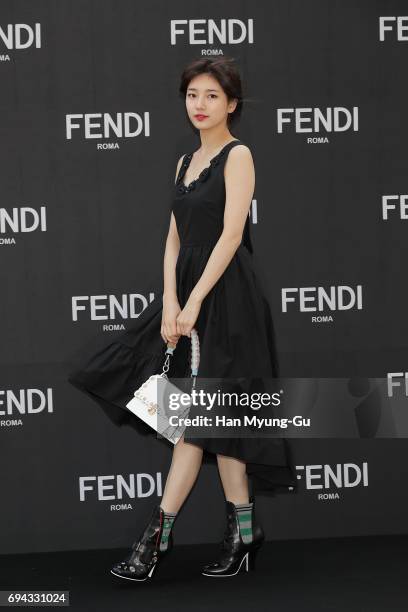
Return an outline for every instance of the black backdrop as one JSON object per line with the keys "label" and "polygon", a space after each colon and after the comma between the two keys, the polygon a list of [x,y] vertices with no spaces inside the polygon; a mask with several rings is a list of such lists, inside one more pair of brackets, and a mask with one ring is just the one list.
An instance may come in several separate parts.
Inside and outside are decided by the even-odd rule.
{"label": "black backdrop", "polygon": [[[251,228],[255,252],[262,266],[275,321],[282,376],[379,377],[407,370],[407,297],[404,270],[407,254],[406,228],[408,187],[406,173],[408,20],[405,2],[300,0],[198,2],[154,0],[3,0],[0,9],[0,125],[1,367],[0,396],[2,553],[127,546],[163,489],[172,451],[163,443],[140,437],[131,427],[115,428],[98,407],[66,381],[68,356],[90,338],[130,327],[133,319],[156,296],[151,292],[162,276],[163,245],[169,221],[170,190],[179,156],[199,146],[177,92],[182,68],[191,58],[222,53],[236,58],[242,72],[247,100],[241,123],[232,132],[251,148],[256,165],[256,189],[251,208]],[[293,440],[293,447],[300,483],[300,494],[258,499],[258,510],[270,539],[406,532],[407,497],[404,485],[407,477],[406,439]],[[178,543],[217,541],[223,529],[223,496],[215,465],[203,465],[200,477],[174,528]],[[351,308],[318,308],[317,291],[345,286],[362,299]],[[128,133],[103,132],[103,117],[130,122]],[[332,470],[351,474],[350,487],[324,477]],[[318,114],[339,116],[339,130],[313,120]],[[109,310],[112,298],[128,306],[128,311]],[[208,518],[208,496],[214,497],[214,514]],[[213,26],[227,32],[225,37],[212,36]],[[284,295],[295,298],[285,306]]]}

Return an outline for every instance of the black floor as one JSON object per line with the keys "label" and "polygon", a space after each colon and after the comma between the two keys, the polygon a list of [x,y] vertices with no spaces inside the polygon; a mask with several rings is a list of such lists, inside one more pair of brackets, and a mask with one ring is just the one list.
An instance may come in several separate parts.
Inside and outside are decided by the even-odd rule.
{"label": "black floor", "polygon": [[70,591],[70,608],[74,610],[100,611],[107,610],[158,612],[166,610],[195,611],[229,611],[322,612],[336,611],[347,612],[406,611],[408,607],[408,562],[407,555],[408,535],[315,540],[298,540],[266,542],[258,555],[256,571],[218,579],[200,575],[200,567],[216,555],[217,545],[176,546],[168,556],[166,565],[159,566],[152,579],[140,584],[114,578],[109,572],[110,565],[124,557],[127,550],[76,551],[75,552],[0,556],[1,590],[45,590],[54,589]]}

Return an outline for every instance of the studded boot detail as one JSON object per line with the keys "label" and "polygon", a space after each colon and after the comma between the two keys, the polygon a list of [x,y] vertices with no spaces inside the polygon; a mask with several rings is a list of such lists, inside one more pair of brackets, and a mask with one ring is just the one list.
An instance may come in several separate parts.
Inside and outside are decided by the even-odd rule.
{"label": "studded boot detail", "polygon": [[136,581],[144,581],[151,578],[156,567],[165,556],[170,552],[173,547],[173,538],[171,530],[167,541],[167,546],[165,550],[160,550],[160,543],[165,525],[165,519],[164,512],[160,505],[156,505],[153,509],[150,519],[147,525],[138,540],[133,543],[129,555],[122,561],[114,565],[110,570],[112,574],[120,578]]}

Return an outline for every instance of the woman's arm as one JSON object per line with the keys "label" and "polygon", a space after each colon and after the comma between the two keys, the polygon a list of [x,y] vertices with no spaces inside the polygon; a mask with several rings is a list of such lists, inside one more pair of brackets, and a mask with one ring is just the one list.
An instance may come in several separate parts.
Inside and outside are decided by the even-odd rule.
{"label": "woman's arm", "polygon": [[190,303],[201,303],[224,272],[241,242],[244,229],[255,188],[255,170],[251,150],[245,145],[237,145],[230,152],[225,165],[225,179],[226,197],[223,232],[214,247],[201,276],[191,292],[189,298]]}
{"label": "woman's arm", "polygon": [[[171,213],[169,229],[166,241],[163,265],[163,277],[164,281],[163,292],[163,306],[161,328],[161,336],[165,342],[177,343],[178,338],[176,323],[176,318],[181,309],[177,298],[176,277],[175,270],[180,247],[180,243],[175,218],[173,212]],[[178,161],[175,180],[176,182],[183,156]]]}
{"label": "woman's arm", "polygon": [[[163,266],[164,278],[163,297],[167,296],[170,297],[176,297],[176,278],[175,269],[180,247],[180,243],[174,214],[172,211],[171,213],[169,229],[166,242]],[[177,166],[175,180],[176,181],[183,157],[183,155],[179,160]]]}
{"label": "woman's arm", "polygon": [[164,278],[163,297],[176,297],[176,278],[175,269],[178,257],[180,246],[180,241],[178,235],[176,224],[173,212],[171,214],[169,230],[167,237],[163,265]]}

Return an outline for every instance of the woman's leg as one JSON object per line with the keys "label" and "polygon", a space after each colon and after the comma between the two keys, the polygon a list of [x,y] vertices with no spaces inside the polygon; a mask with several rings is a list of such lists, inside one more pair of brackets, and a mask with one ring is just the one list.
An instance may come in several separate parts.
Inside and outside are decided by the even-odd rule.
{"label": "woman's leg", "polygon": [[248,477],[246,473],[246,463],[238,459],[228,456],[217,454],[217,462],[226,500],[234,503],[235,504],[243,504],[249,502],[249,490]]}
{"label": "woman's leg", "polygon": [[160,505],[165,512],[178,512],[185,500],[196,480],[202,463],[203,449],[191,443],[184,442],[184,434],[174,447],[171,465],[166,481],[164,492],[161,500]]}
{"label": "woman's leg", "polygon": [[[203,449],[193,444],[184,443],[184,434],[174,447],[171,465],[167,477],[163,496],[159,504],[156,504],[149,521],[138,541],[133,543],[131,552],[125,559],[112,567],[111,573],[122,578],[133,580],[145,580],[151,576],[158,561],[173,548],[172,528],[174,521],[179,510],[191,489],[197,477],[202,461]],[[146,562],[146,551],[149,551],[150,558]]]}
{"label": "woman's leg", "polygon": [[265,538],[264,531],[256,519],[253,494],[249,502],[249,493],[250,485],[244,461],[225,455],[217,454],[217,461],[220,475],[226,499],[225,507],[226,511],[227,526],[224,534],[221,551],[218,559],[207,564],[203,568],[202,574],[206,576],[235,576],[242,568],[247,571],[254,568],[255,558]]}

